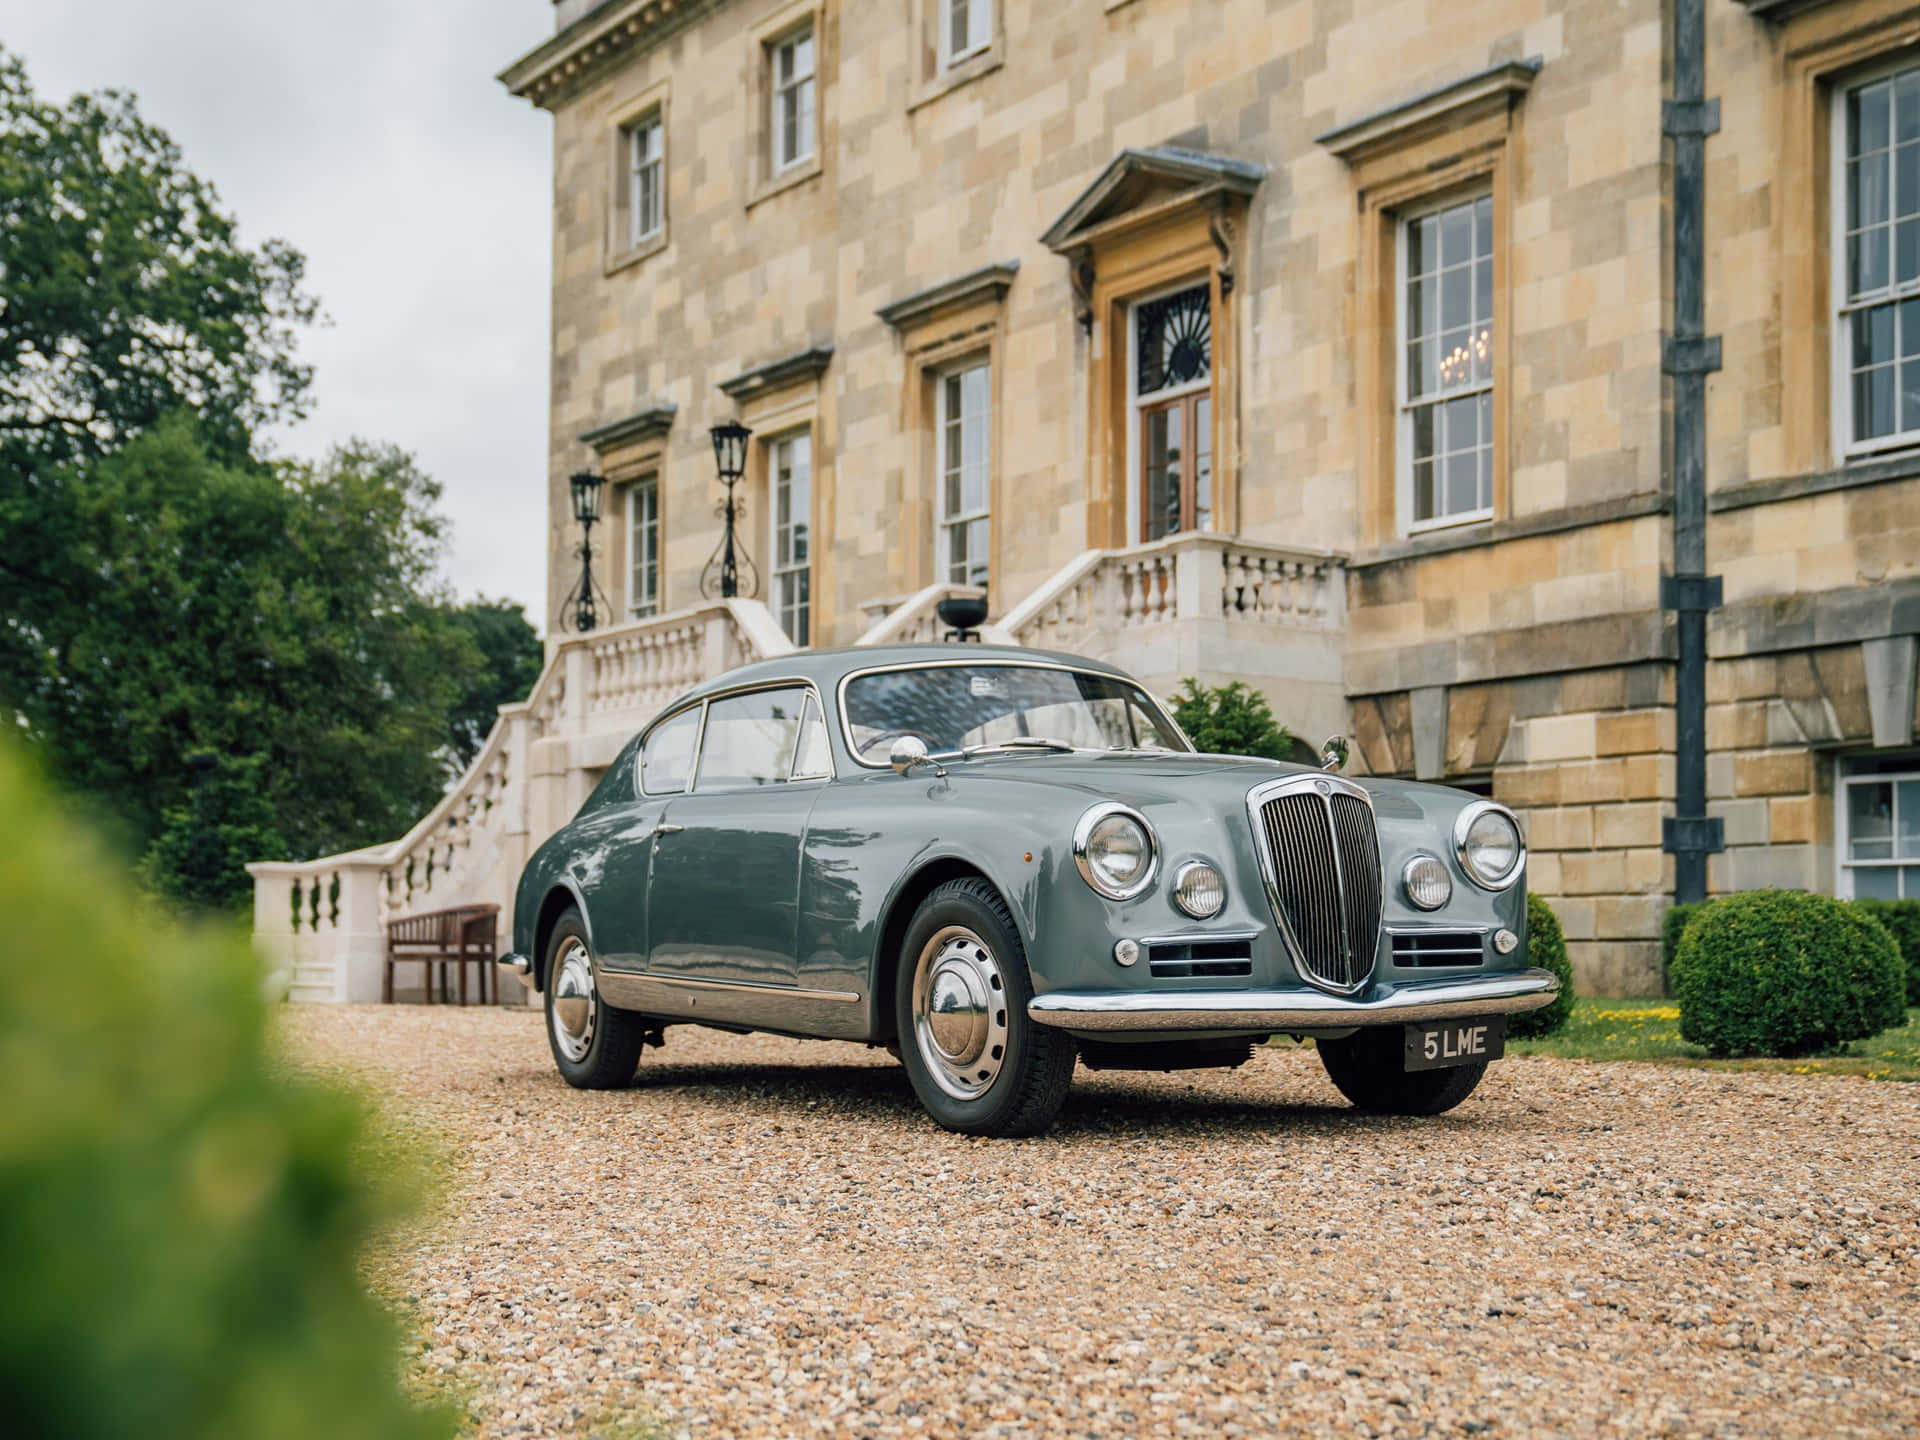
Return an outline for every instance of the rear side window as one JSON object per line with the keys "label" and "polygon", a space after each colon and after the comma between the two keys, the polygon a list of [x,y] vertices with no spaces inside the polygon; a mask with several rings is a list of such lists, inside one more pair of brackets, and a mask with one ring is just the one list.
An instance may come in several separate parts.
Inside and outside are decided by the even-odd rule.
{"label": "rear side window", "polygon": [[650,795],[680,793],[686,789],[699,723],[700,707],[696,706],[658,726],[647,739],[641,756],[641,783],[643,791]]}
{"label": "rear side window", "polygon": [[811,692],[802,687],[757,692],[710,701],[694,790],[704,792],[746,788],[786,782],[790,775],[800,735],[802,716]]}

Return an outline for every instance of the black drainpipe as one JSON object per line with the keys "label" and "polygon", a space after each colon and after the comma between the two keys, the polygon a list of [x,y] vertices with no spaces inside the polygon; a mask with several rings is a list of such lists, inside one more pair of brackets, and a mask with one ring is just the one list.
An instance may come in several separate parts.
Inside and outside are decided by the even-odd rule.
{"label": "black drainpipe", "polygon": [[1722,603],[1721,577],[1706,575],[1706,376],[1721,367],[1721,339],[1704,333],[1704,150],[1706,138],[1719,129],[1719,102],[1704,96],[1705,0],[1674,0],[1673,98],[1663,105],[1663,133],[1673,141],[1674,316],[1672,332],[1664,339],[1662,364],[1673,385],[1674,544],[1673,573],[1662,577],[1661,606],[1677,613],[1676,729],[1677,814],[1663,823],[1663,849],[1676,855],[1675,901],[1685,903],[1705,899],[1707,855],[1724,849],[1723,822],[1706,816],[1706,613]]}

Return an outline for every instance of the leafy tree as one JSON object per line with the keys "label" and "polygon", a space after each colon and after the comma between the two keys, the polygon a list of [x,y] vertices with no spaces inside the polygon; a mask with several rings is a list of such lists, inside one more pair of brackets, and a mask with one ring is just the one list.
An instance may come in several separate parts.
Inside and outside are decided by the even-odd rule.
{"label": "leafy tree", "polygon": [[1174,718],[1200,752],[1252,756],[1282,760],[1294,758],[1294,741],[1289,731],[1277,722],[1265,697],[1239,680],[1211,689],[1189,676],[1175,698]]}
{"label": "leafy tree", "polygon": [[472,639],[483,659],[483,666],[462,675],[462,687],[449,713],[450,768],[458,774],[474,761],[495,721],[498,705],[526,699],[542,670],[545,648],[517,602],[481,598],[448,608],[448,619]]}
{"label": "leafy tree", "polygon": [[316,303],[301,290],[304,259],[281,241],[246,249],[211,186],[187,170],[172,139],[142,118],[132,97],[111,91],[74,97],[63,108],[38,99],[18,58],[0,49],[0,451],[9,469],[7,501],[20,505],[19,484],[74,458],[107,453],[177,409],[197,413],[211,449],[224,460],[244,458],[255,427],[301,414],[311,372],[292,357],[296,330],[316,318]]}
{"label": "leafy tree", "polygon": [[[123,877],[30,773],[17,741],[0,736],[0,907],[9,941],[35,960],[15,967],[0,995],[0,1089],[12,1099],[0,1135],[0,1387],[9,1435],[77,1440],[223,1440],[269,1436],[279,1440],[437,1440],[454,1432],[457,1416],[410,1406],[398,1384],[398,1329],[366,1292],[360,1274],[371,1244],[421,1190],[421,1168],[393,1137],[376,1137],[364,1106],[342,1090],[293,1076],[268,1050],[257,962],[244,940],[220,927],[189,935],[129,894]],[[371,1165],[367,1143],[384,1141]]]}
{"label": "leafy tree", "polygon": [[[221,881],[180,868],[211,826],[234,861],[280,853],[305,857],[382,841],[403,833],[442,791],[449,714],[482,655],[431,587],[443,524],[434,507],[440,491],[401,451],[362,444],[345,447],[319,465],[228,466],[212,457],[191,423],[176,418],[85,468],[67,548],[52,560],[74,578],[74,587],[34,598],[33,625],[42,642],[41,665],[11,697],[16,725],[39,744],[56,775],[118,818],[159,889],[202,902],[244,897],[246,880],[227,865]],[[197,789],[186,758],[199,750],[223,756],[209,792]],[[248,832],[279,844],[246,857],[236,852]]]}

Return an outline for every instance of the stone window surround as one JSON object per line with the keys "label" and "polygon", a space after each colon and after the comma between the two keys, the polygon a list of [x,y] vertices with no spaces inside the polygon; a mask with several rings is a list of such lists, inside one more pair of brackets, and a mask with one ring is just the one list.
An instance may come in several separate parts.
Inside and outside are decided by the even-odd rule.
{"label": "stone window surround", "polygon": [[[1172,402],[1205,396],[1214,412],[1209,459],[1212,494],[1208,532],[1221,532],[1220,511],[1221,490],[1218,464],[1219,402],[1216,390],[1219,344],[1215,313],[1216,288],[1204,271],[1133,293],[1123,305],[1124,347],[1114,346],[1125,369],[1125,494],[1121,502],[1127,545],[1144,543],[1147,479],[1142,440],[1142,421],[1146,412]],[[1202,287],[1207,290],[1210,352],[1207,374],[1199,379],[1153,392],[1143,399],[1139,392],[1139,310],[1148,303]]]}
{"label": "stone window surround", "polygon": [[[903,484],[899,554],[903,569],[894,579],[901,594],[911,594],[942,577],[938,545],[939,483],[938,384],[945,373],[970,360],[984,360],[989,366],[990,465],[989,516],[1005,514],[1002,473],[1004,409],[1002,401],[1006,323],[1005,300],[1020,266],[1017,260],[983,267],[883,307],[875,313],[900,334],[904,357],[901,432],[906,438],[909,470]],[[990,526],[988,594],[997,597],[999,530]]]}
{"label": "stone window surround", "polygon": [[1409,536],[1410,472],[1401,464],[1400,375],[1401,265],[1404,220],[1450,201],[1490,194],[1493,201],[1493,513],[1466,523],[1484,526],[1511,514],[1508,430],[1511,391],[1510,246],[1511,189],[1517,133],[1515,113],[1541,67],[1539,60],[1504,63],[1317,137],[1317,141],[1349,165],[1360,214],[1356,262],[1355,372],[1358,404],[1356,444],[1363,546],[1378,547]]}
{"label": "stone window surround", "polygon": [[[823,518],[834,514],[834,459],[827,440],[828,426],[822,423],[824,375],[834,353],[830,346],[817,346],[756,367],[721,384],[721,390],[736,402],[739,420],[753,429],[742,490],[746,505],[739,543],[759,574],[758,597],[773,607],[772,579],[768,562],[773,550],[770,459],[770,442],[804,428],[810,434],[811,508],[809,523],[810,633],[814,646],[829,643],[835,616],[831,589],[832,559]],[[713,483],[710,463],[705,478]]]}
{"label": "stone window surround", "polygon": [[[1852,899],[1856,894],[1856,867],[1860,864],[1850,859],[1850,793],[1854,787],[1877,784],[1920,781],[1920,756],[1914,756],[1911,767],[1903,770],[1887,769],[1852,769],[1845,757],[1836,762],[1833,789],[1834,825],[1835,895]],[[1902,868],[1916,868],[1910,860],[1904,867],[1896,857],[1873,867],[1893,870],[1896,874]],[[1916,898],[1917,892],[1903,898]]]}
{"label": "stone window surround", "polygon": [[[749,151],[749,191],[745,204],[749,210],[770,198],[821,177],[832,131],[829,101],[837,60],[837,46],[830,26],[829,0],[794,0],[756,24],[751,32]],[[810,25],[814,43],[814,132],[812,156],[786,169],[776,171],[773,162],[773,48],[798,30]]]}
{"label": "stone window surround", "polygon": [[[609,177],[603,272],[609,276],[665,250],[670,242],[671,212],[672,138],[668,121],[670,102],[670,80],[661,80],[620,105],[613,113],[609,129]],[[629,135],[635,125],[657,112],[662,129],[661,196],[661,224],[656,232],[631,245],[626,238],[631,232],[629,208],[633,202],[630,190]]]}
{"label": "stone window surround", "polygon": [[605,526],[606,567],[615,614],[624,617],[630,613],[630,488],[634,482],[651,474],[656,480],[656,518],[659,558],[655,613],[667,613],[669,588],[668,543],[671,535],[669,505],[670,494],[667,443],[676,410],[670,403],[653,403],[622,419],[580,434],[579,440],[593,450],[615,502],[614,523]]}
{"label": "stone window surround", "polygon": [[947,0],[913,0],[918,12],[909,33],[914,52],[908,73],[914,78],[906,109],[909,113],[1002,67],[1005,57],[1004,0],[987,0],[992,5],[991,38],[987,46],[952,63],[944,62],[943,21]]}

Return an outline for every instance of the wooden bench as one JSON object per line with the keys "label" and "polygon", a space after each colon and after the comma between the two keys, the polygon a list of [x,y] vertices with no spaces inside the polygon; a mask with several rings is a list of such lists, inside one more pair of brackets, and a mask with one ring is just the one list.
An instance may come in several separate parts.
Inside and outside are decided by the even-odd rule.
{"label": "wooden bench", "polygon": [[491,998],[497,1000],[497,982],[491,979],[496,968],[498,904],[475,904],[408,916],[389,921],[386,947],[383,1001],[393,1003],[395,965],[414,961],[424,964],[427,1004],[435,1003],[434,966],[439,965],[443,1001],[451,998],[447,981],[447,966],[454,966],[458,976],[458,1004],[467,1005],[467,966],[479,964],[479,1002],[490,1003],[489,985],[494,986]]}

